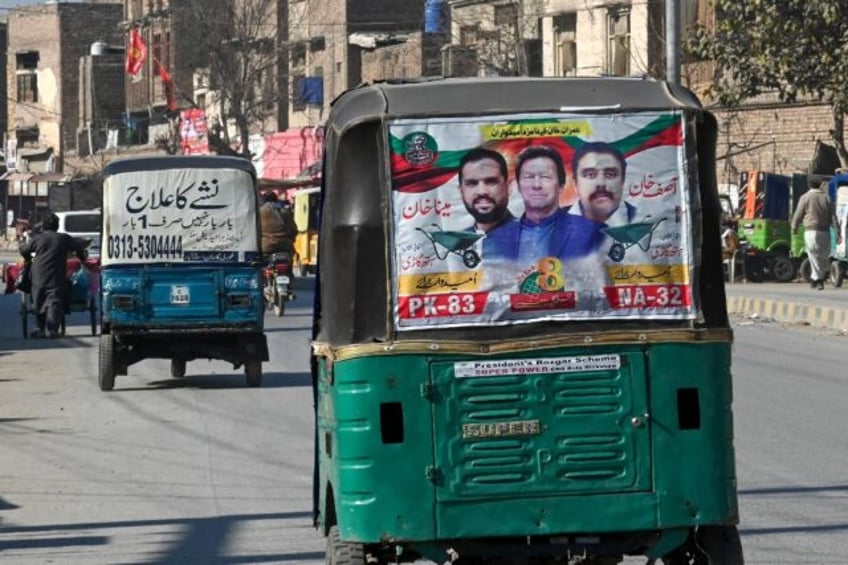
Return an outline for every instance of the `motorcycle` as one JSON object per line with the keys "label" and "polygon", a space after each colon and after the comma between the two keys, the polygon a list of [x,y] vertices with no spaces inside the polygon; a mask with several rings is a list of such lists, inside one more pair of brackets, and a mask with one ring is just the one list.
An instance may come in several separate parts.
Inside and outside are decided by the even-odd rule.
{"label": "motorcycle", "polygon": [[294,299],[291,254],[283,252],[271,254],[263,270],[263,293],[266,309],[273,309],[276,316],[282,316],[285,311],[286,302]]}

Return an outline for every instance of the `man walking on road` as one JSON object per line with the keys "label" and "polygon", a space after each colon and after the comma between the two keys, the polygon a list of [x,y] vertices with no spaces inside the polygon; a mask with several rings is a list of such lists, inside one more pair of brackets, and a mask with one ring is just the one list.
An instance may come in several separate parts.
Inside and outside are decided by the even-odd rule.
{"label": "man walking on road", "polygon": [[824,280],[829,270],[829,264],[831,245],[831,237],[830,232],[831,226],[838,226],[834,205],[827,193],[822,187],[823,179],[817,175],[809,178],[809,190],[801,196],[791,222],[792,233],[796,233],[800,224],[804,226],[804,233],[805,247],[811,267],[811,288],[824,289]]}

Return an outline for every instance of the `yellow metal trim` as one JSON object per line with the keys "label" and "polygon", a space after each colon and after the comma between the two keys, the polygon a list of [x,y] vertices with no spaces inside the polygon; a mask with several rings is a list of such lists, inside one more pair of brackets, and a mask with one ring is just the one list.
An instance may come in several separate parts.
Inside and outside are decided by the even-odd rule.
{"label": "yellow metal trim", "polygon": [[591,345],[616,345],[697,342],[733,342],[733,331],[728,328],[716,328],[712,329],[623,331],[547,336],[530,339],[496,341],[490,342],[447,340],[422,340],[359,344],[333,347],[326,343],[314,342],[312,346],[315,355],[336,360],[344,360],[368,356],[406,354],[447,354],[488,355]]}

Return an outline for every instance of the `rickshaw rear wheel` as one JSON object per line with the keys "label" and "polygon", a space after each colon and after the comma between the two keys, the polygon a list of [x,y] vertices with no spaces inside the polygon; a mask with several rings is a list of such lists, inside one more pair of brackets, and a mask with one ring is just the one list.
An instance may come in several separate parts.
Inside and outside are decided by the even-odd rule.
{"label": "rickshaw rear wheel", "polygon": [[115,344],[113,336],[109,334],[101,335],[99,350],[99,386],[102,391],[113,391],[116,373],[115,370]]}
{"label": "rickshaw rear wheel", "polygon": [[262,365],[261,361],[252,361],[254,360],[245,362],[245,370],[247,385],[250,387],[257,387],[261,386],[263,377],[262,370]]}
{"label": "rickshaw rear wheel", "polygon": [[791,282],[796,276],[795,266],[791,259],[782,255],[774,257],[772,264],[772,273],[775,279],[779,282]]}
{"label": "rickshaw rear wheel", "polygon": [[181,359],[171,359],[170,367],[170,371],[172,378],[181,378],[185,377],[186,373],[186,361]]}
{"label": "rickshaw rear wheel", "polygon": [[685,544],[672,552],[662,557],[661,562],[665,565],[707,565],[711,564],[734,565],[744,565],[741,541],[737,528],[733,526],[702,526],[691,536]]}
{"label": "rickshaw rear wheel", "polygon": [[710,563],[720,563],[724,565],[744,565],[743,552],[738,529],[734,526],[703,526],[698,529],[696,536],[697,543],[702,552],[708,557]]}
{"label": "rickshaw rear wheel", "polygon": [[345,543],[341,541],[337,526],[332,526],[329,531],[327,538],[327,545],[325,557],[325,561],[326,565],[365,565],[366,563],[364,548],[363,544]]}

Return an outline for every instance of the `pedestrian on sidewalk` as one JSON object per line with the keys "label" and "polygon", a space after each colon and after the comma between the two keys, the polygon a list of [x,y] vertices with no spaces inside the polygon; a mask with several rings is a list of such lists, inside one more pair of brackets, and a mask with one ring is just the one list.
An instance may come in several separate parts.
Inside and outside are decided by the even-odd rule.
{"label": "pedestrian on sidewalk", "polygon": [[838,220],[836,216],[834,204],[827,193],[823,188],[823,179],[819,176],[811,176],[808,181],[809,190],[801,196],[791,222],[792,233],[797,233],[799,225],[803,224],[805,247],[811,267],[811,288],[824,289],[824,280],[829,272],[831,245],[831,227],[836,225],[838,233]]}

